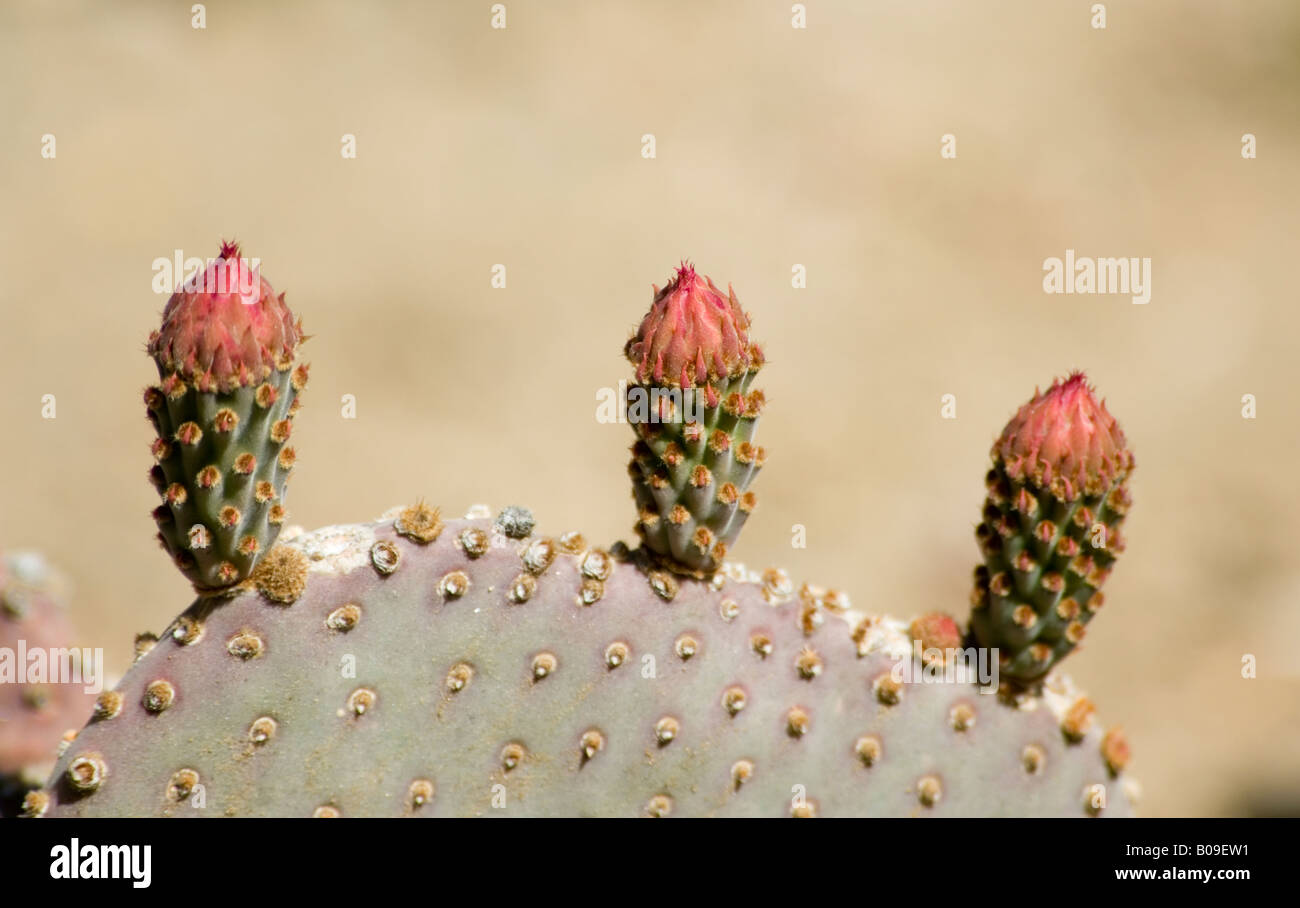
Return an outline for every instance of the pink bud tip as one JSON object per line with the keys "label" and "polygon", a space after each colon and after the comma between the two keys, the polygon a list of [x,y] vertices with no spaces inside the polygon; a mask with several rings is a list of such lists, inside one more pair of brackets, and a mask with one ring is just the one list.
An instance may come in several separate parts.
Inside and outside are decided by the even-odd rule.
{"label": "pink bud tip", "polygon": [[944,650],[962,648],[962,629],[950,615],[936,612],[925,614],[914,619],[910,627],[910,632],[913,639],[920,642],[923,649],[937,649]]}
{"label": "pink bud tip", "polygon": [[1098,401],[1083,372],[1075,371],[1064,380],[1056,380],[1045,393],[1037,392],[1009,422],[993,448],[992,456],[1005,462],[1008,475],[1014,479],[1026,477],[1045,487],[1058,478],[1068,485],[1066,491],[1070,498],[1078,493],[1097,494],[1131,469],[1134,462],[1121,429],[1102,402]]}
{"label": "pink bud tip", "polygon": [[251,262],[241,257],[237,242],[222,242],[218,259],[180,286],[165,305],[160,329],[150,335],[148,349],[164,375],[176,373],[200,387],[226,390],[256,382],[291,360],[302,338],[301,327],[283,300]]}
{"label": "pink bud tip", "polygon": [[643,320],[638,331],[625,346],[625,354],[635,367],[638,382],[681,387],[702,386],[713,380],[736,377],[759,363],[746,335],[751,321],[730,289],[725,297],[708,277],[700,275],[689,262],[683,262],[667,286],[656,292],[650,311]]}

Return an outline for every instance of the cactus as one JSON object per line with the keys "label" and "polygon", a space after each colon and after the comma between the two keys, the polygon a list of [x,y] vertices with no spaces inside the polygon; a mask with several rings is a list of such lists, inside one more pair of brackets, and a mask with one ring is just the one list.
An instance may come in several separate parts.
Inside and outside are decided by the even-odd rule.
{"label": "cactus", "polygon": [[993,466],[985,478],[988,494],[977,538],[986,560],[976,573],[971,631],[977,645],[998,648],[1004,660],[1000,672],[1014,683],[1036,683],[1083,638],[1086,625],[1103,603],[1101,587],[1125,544],[1119,528],[1131,503],[1127,482],[1135,461],[1115,420],[1094,396],[1082,372],[1075,372],[1062,382],[1054,382],[1045,394],[1038,393],[1013,417],[992,449]]}
{"label": "cactus", "polygon": [[[763,361],[735,297],[683,265],[626,348],[641,389],[689,390],[703,399],[702,418],[692,419],[685,396],[638,415],[632,474],[642,547],[592,545],[578,532],[543,535],[527,508],[474,509],[458,520],[421,501],[369,523],[290,531],[224,596],[200,596],[157,642],[145,637],[136,662],[62,756],[45,788],[26,797],[29,816],[191,815],[222,816],[599,816],[1128,815],[1133,809],[1121,775],[1129,755],[1122,733],[1097,727],[1093,707],[1060,672],[1025,673],[1021,654],[1041,642],[1007,638],[1019,647],[1004,661],[973,645],[1002,632],[1007,609],[976,597],[977,626],[968,630],[944,612],[925,613],[909,623],[854,610],[843,593],[793,581],[779,568],[756,573],[725,557],[744,518],[744,486],[763,458],[750,439],[762,398],[748,383]],[[995,450],[998,495],[1002,478],[1051,496],[1057,475],[1078,483],[1083,502],[1114,492],[1132,465],[1119,436],[1073,377],[1027,405]],[[1084,429],[1083,417],[1113,433],[1115,445]],[[1012,540],[1022,526],[1000,510]],[[1051,625],[1043,624],[1041,643],[1058,642]]]}
{"label": "cactus", "polygon": [[163,501],[154,512],[161,543],[198,591],[224,591],[247,578],[260,555],[273,545],[285,516],[282,499],[296,455],[287,442],[299,403],[297,395],[307,383],[308,365],[296,360],[302,334],[283,298],[242,256],[234,243],[222,243],[219,258],[198,275],[193,286],[183,286],[168,300],[160,329],[150,335],[147,348],[157,365],[161,382],[145,390],[147,414],[158,434],[151,447],[156,462],[149,475]]}
{"label": "cactus", "polygon": [[[30,789],[39,788],[53,766],[61,741],[81,727],[90,714],[94,698],[79,684],[62,683],[50,674],[48,663],[41,670],[43,678],[32,683],[28,670],[33,667],[19,653],[48,652],[70,647],[75,637],[62,603],[66,593],[66,581],[35,553],[6,551],[0,559],[0,656],[0,763],[0,816],[14,815],[23,794]],[[76,658],[80,651],[71,649],[69,658]]]}
{"label": "cactus", "polygon": [[749,317],[743,312],[730,286],[726,298],[690,265],[684,263],[662,291],[656,289],[652,308],[624,349],[635,370],[635,382],[628,386],[628,420],[638,436],[629,470],[640,515],[635,529],[645,545],[667,568],[696,577],[705,577],[718,569],[758,500],[747,487],[766,458],[764,449],[752,444],[756,423],[765,402],[763,392],[752,388],[752,380],[763,364],[762,349],[748,340]]}

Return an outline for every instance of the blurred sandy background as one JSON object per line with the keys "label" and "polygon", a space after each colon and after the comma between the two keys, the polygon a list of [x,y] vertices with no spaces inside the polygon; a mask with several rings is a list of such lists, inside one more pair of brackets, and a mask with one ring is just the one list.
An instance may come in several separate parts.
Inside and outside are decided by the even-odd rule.
{"label": "blurred sandy background", "polygon": [[[149,439],[139,392],[155,375],[142,345],[166,298],[150,292],[155,257],[215,255],[219,238],[236,236],[307,323],[313,381],[295,431],[300,463],[288,500],[292,522],[310,526],[365,519],[421,495],[455,513],[478,501],[532,506],[544,531],[626,539],[634,514],[624,472],[629,429],[595,421],[596,391],[628,375],[619,348],[681,257],[736,289],[769,353],[762,504],[734,555],[851,592],[855,605],[900,614],[941,607],[964,615],[988,445],[1015,407],[1055,375],[1086,367],[1138,454],[1128,551],[1108,585],[1108,607],[1068,669],[1131,740],[1147,815],[1300,811],[1300,497],[1295,239],[1300,230],[1300,9],[1293,3],[1108,2],[1108,28],[1093,30],[1087,2],[809,2],[807,30],[791,29],[790,2],[507,3],[507,29],[492,30],[490,3],[207,3],[207,29],[193,30],[189,3],[0,3],[0,423],[0,545],[43,548],[74,577],[86,645],[103,645],[120,671],[136,630],[161,630],[188,600],[186,584],[152,541]],[[1145,307],[1120,296],[1046,296],[1042,261],[1071,247],[1081,255],[1152,257],[1153,297]],[[793,523],[808,526],[808,549],[791,549]],[[957,136],[957,160],[939,157],[941,135]],[[940,397],[956,395],[958,419],[940,419]],[[41,419],[41,395],[57,395],[57,420]],[[1241,136],[1258,136],[1258,159],[1242,160]],[[357,419],[341,419],[341,395],[357,396]],[[340,157],[342,134],[357,136],[356,160]],[[1258,419],[1240,417],[1245,393],[1257,395]],[[1241,678],[1242,655],[1257,657],[1259,678]],[[495,263],[507,265],[507,289],[490,288]],[[807,266],[807,289],[791,288],[793,264]],[[56,135],[57,159],[40,157],[45,133]],[[657,158],[641,158],[644,133],[655,134]]]}

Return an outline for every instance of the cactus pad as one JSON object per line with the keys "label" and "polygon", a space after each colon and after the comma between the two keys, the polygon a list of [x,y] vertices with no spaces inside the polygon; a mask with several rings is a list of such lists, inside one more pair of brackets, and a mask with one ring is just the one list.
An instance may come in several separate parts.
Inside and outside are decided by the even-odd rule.
{"label": "cactus pad", "polygon": [[[1122,754],[1122,741],[1091,726],[1091,706],[1058,677],[1014,705],[967,682],[895,683],[890,668],[912,660],[906,624],[847,612],[845,597],[808,586],[798,591],[780,570],[756,576],[731,563],[707,582],[675,576],[645,564],[637,553],[591,547],[577,534],[511,537],[500,526],[520,529],[519,514],[495,523],[482,509],[443,524],[430,541],[398,531],[413,522],[408,508],[371,524],[332,527],[282,541],[253,580],[261,586],[229,599],[200,599],[133,667],[61,759],[46,790],[29,797],[28,812],[53,816],[163,815],[246,816],[673,816],[1044,815],[1127,814],[1131,806],[1106,757]],[[943,623],[928,619],[919,626],[931,636]]]}
{"label": "cactus pad", "polygon": [[76,636],[62,606],[67,583],[36,554],[14,552],[0,556],[0,652],[5,664],[0,665],[0,817],[13,813],[25,790],[39,787],[54,762],[62,737],[78,729],[89,716],[95,698],[78,683],[54,683],[68,680],[50,675],[47,661],[44,679],[51,683],[31,682],[31,661],[25,660],[25,679],[18,676],[20,653],[44,652],[47,660],[55,654],[62,661],[62,652],[79,664],[80,650],[72,649]]}

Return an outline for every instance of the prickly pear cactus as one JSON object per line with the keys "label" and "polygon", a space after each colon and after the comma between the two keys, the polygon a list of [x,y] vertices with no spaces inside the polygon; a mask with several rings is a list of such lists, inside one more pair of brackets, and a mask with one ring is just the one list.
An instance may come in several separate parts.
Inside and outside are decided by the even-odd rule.
{"label": "prickly pear cactus", "polygon": [[147,413],[158,436],[151,447],[156,462],[149,475],[163,501],[154,512],[161,543],[199,591],[221,590],[246,579],[260,555],[274,543],[285,516],[282,500],[296,456],[289,439],[300,393],[307,381],[308,365],[297,360],[302,327],[265,278],[240,255],[238,245],[223,243],[219,257],[193,283],[175,292],[165,307],[161,328],[151,334],[147,348],[157,364],[161,382],[145,390]]}
{"label": "prickly pear cactus", "polygon": [[28,798],[28,813],[55,816],[161,815],[248,816],[835,816],[1128,814],[1128,797],[1115,776],[1123,764],[1122,741],[1092,726],[1091,706],[1061,679],[1015,702],[984,692],[971,680],[921,681],[924,659],[913,656],[913,635],[929,644],[960,637],[950,619],[928,618],[913,627],[851,612],[843,595],[807,586],[797,590],[780,570],[753,577],[735,564],[706,583],[650,568],[634,553],[591,546],[579,534],[529,535],[517,514],[446,521],[422,504],[369,524],[328,528],[282,542],[257,570],[254,588],[228,600],[200,600],[135,664],[60,760],[48,788]]}
{"label": "prickly pear cactus", "polygon": [[624,349],[637,370],[627,409],[638,436],[630,469],[642,548],[592,546],[580,534],[540,535],[530,512],[518,506],[444,522],[440,511],[421,502],[372,522],[291,535],[264,552],[275,533],[257,522],[247,551],[236,527],[221,528],[225,509],[258,515],[238,474],[247,455],[252,475],[284,441],[292,409],[265,414],[301,387],[291,361],[298,330],[265,285],[251,311],[224,299],[180,299],[151,344],[166,375],[154,396],[165,480],[184,494],[163,516],[163,538],[201,594],[160,640],[142,635],[135,664],[64,753],[46,787],[24,799],[28,816],[195,815],[212,816],[690,816],[1127,815],[1132,809],[1119,775],[1128,758],[1123,736],[1093,727],[1093,706],[1050,668],[1080,637],[1068,601],[1089,608],[1108,555],[1094,554],[1076,581],[1061,579],[1059,561],[1096,515],[1108,553],[1117,551],[1124,478],[1133,465],[1116,425],[1075,378],[1030,402],[1004,434],[995,456],[973,630],[940,612],[924,614],[909,624],[854,612],[843,594],[793,583],[778,569],[754,575],[725,558],[755,500],[746,487],[765,455],[751,440],[764,396],[749,383],[764,361],[735,297],[683,265]]}
{"label": "prickly pear cactus", "polygon": [[[62,605],[67,583],[36,553],[16,552],[0,554],[0,816],[13,815],[23,795],[30,789],[39,788],[50,771],[64,736],[75,732],[88,719],[94,699],[81,684],[62,683],[67,679],[54,676],[49,669],[49,653],[66,653],[79,664],[80,651],[71,649],[77,640]],[[39,662],[26,657],[40,652]]]}
{"label": "prickly pear cactus", "polygon": [[627,416],[637,435],[629,470],[639,514],[636,530],[646,547],[670,570],[704,578],[718,569],[758,500],[748,486],[766,458],[764,449],[752,443],[756,424],[765,402],[764,393],[751,385],[763,362],[762,350],[748,339],[749,319],[730,288],[724,298],[710,279],[684,263],[663,290],[656,289],[653,304],[636,334],[626,343],[625,354],[635,369],[635,382],[628,385]]}
{"label": "prickly pear cactus", "polygon": [[992,451],[993,466],[986,477],[987,499],[976,535],[986,561],[977,571],[971,624],[974,640],[981,646],[998,648],[1003,658],[1001,673],[1017,683],[1036,683],[1083,639],[1086,625],[1104,602],[1101,588],[1125,543],[1119,529],[1132,501],[1126,485],[1135,461],[1115,420],[1097,399],[1080,371],[1027,402],[1007,425]]}

